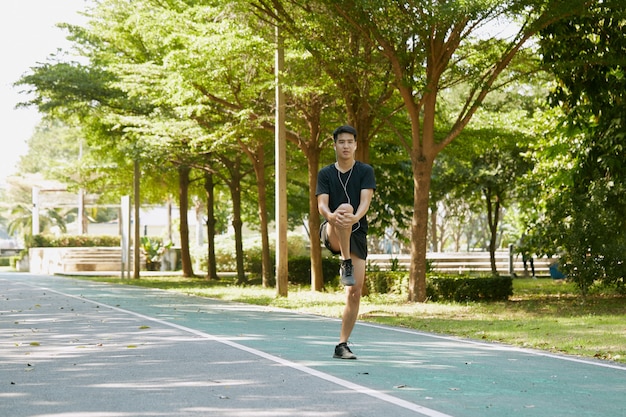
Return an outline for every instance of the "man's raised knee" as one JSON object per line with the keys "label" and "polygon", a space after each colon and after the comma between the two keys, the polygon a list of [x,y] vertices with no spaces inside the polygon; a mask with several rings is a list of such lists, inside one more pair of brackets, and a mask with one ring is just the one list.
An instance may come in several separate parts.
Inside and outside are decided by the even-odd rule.
{"label": "man's raised knee", "polygon": [[338,207],[336,211],[345,212],[354,213],[354,209],[352,205],[348,203],[343,203]]}

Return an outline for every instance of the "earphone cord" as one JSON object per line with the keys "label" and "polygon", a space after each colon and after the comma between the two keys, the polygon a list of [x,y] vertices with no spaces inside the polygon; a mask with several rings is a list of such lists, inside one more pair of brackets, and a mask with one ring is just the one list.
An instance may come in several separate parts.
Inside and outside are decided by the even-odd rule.
{"label": "earphone cord", "polygon": [[347,198],[347,203],[351,205],[351,200],[347,192],[347,186],[351,177],[353,171],[353,167],[349,170],[349,174],[345,183],[343,182],[341,178],[341,174],[339,170],[337,170],[338,176],[338,178],[342,187]]}
{"label": "earphone cord", "polygon": [[[338,178],[343,189],[347,199],[347,203],[351,205],[351,201],[350,197],[347,192],[347,186],[351,177],[353,171],[354,165],[353,166],[350,170],[346,181],[344,185],[344,183],[341,178],[341,174],[339,170],[337,170],[338,176]],[[360,227],[360,220],[359,220],[356,225],[357,227],[352,230],[353,232],[359,229]]]}

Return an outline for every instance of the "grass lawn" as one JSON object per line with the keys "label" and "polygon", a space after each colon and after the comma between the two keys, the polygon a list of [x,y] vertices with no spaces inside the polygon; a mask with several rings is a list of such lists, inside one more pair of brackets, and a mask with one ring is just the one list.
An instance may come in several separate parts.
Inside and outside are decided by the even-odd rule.
{"label": "grass lawn", "polygon": [[[359,320],[479,340],[502,343],[554,352],[626,363],[626,297],[610,293],[588,295],[585,299],[578,295],[572,284],[545,278],[540,279],[518,278],[514,281],[514,295],[506,302],[472,303],[408,303],[404,296],[374,294],[363,298],[361,306]],[[146,277],[136,280],[100,277],[79,277],[81,279],[158,288],[206,297],[275,307],[333,317],[340,317],[344,302],[343,290],[331,290],[324,292],[313,292],[308,288],[291,286],[287,298],[277,298],[275,289],[258,286],[235,286],[231,280],[210,281],[200,278],[183,278],[179,276]]]}

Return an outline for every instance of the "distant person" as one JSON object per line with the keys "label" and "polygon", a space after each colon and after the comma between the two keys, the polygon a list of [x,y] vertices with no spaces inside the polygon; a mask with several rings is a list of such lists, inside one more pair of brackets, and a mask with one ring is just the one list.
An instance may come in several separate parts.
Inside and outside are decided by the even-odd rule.
{"label": "distant person", "polygon": [[529,240],[527,235],[523,234],[520,240],[518,249],[521,254],[523,263],[524,273],[525,276],[528,276],[528,266],[530,266],[532,275],[531,276],[536,279],[535,271],[533,255],[532,256],[528,241]]}
{"label": "distant person", "polygon": [[394,228],[390,226],[385,229],[383,241],[383,249],[384,253],[388,254],[392,254],[397,253],[399,249],[394,237]]}
{"label": "distant person", "polygon": [[348,346],[348,342],[358,316],[362,289],[364,284],[367,252],[367,235],[368,225],[366,217],[376,185],[374,171],[370,165],[355,160],[355,153],[357,146],[357,132],[353,127],[345,125],[337,128],[333,133],[334,147],[336,155],[336,162],[322,168],[318,174],[316,192],[319,212],[325,219],[320,228],[320,237],[325,246],[334,254],[341,256],[340,279],[346,290],[346,303],[343,313],[339,344],[335,347],[334,358],[347,359],[357,359]]}
{"label": "distant person", "polygon": [[528,273],[528,265],[530,265],[533,279],[534,278],[536,278],[535,272],[534,261],[532,255],[531,255],[527,252],[523,252],[522,255],[523,265],[526,276]]}

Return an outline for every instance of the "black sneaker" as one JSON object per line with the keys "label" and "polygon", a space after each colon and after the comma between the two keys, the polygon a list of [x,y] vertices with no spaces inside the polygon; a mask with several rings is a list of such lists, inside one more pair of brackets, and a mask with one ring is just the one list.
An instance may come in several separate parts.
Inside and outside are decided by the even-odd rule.
{"label": "black sneaker", "polygon": [[351,259],[347,259],[342,261],[340,269],[340,273],[341,283],[345,286],[352,286],[356,283],[353,274],[353,267]]}
{"label": "black sneaker", "polygon": [[343,359],[357,359],[356,355],[354,355],[348,346],[346,342],[344,342],[339,344],[335,347],[335,351],[333,356],[334,358]]}

